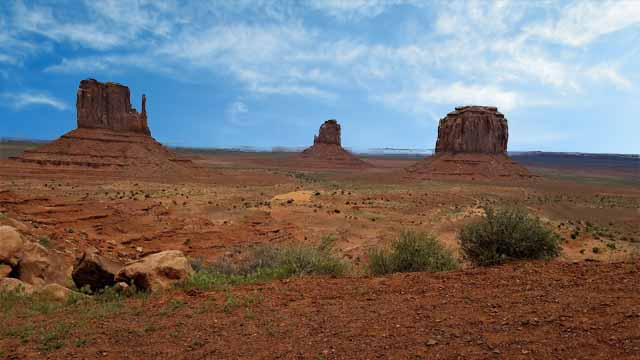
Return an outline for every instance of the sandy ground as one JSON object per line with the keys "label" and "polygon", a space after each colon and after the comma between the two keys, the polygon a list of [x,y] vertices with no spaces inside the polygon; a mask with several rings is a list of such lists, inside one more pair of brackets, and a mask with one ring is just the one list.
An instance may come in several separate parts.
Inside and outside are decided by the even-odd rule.
{"label": "sandy ground", "polygon": [[[336,237],[334,252],[353,263],[356,275],[361,273],[369,249],[387,244],[405,229],[433,232],[448,248],[458,251],[457,230],[482,215],[482,206],[516,204],[529,208],[565,238],[562,256],[551,263],[518,264],[490,269],[475,269],[466,263],[464,271],[441,275],[415,274],[380,278],[306,279],[238,289],[240,297],[258,291],[263,299],[259,304],[226,314],[218,306],[225,294],[220,292],[187,295],[183,292],[152,299],[150,303],[125,306],[158,309],[171,297],[180,297],[186,306],[166,316],[153,311],[143,320],[125,311],[91,322],[81,334],[91,334],[89,346],[68,347],[42,355],[31,343],[21,344],[13,338],[0,337],[0,344],[7,358],[49,357],[54,358],[337,358],[640,358],[639,287],[637,259],[640,245],[640,186],[604,174],[600,182],[584,181],[577,175],[518,181],[443,181],[410,179],[402,169],[413,161],[398,159],[367,159],[374,167],[360,170],[305,168],[286,155],[221,153],[192,155],[195,163],[207,171],[206,177],[182,178],[170,174],[157,178],[130,178],[100,170],[60,167],[50,170],[0,161],[0,224],[10,224],[34,240],[47,236],[52,246],[66,253],[70,262],[91,244],[115,259],[131,260],[159,250],[178,249],[193,258],[212,260],[226,257],[233,261],[260,244],[318,243],[328,234]],[[81,321],[75,314],[55,314],[42,320],[46,327],[61,319]],[[211,302],[212,310],[200,315],[197,310]],[[144,332],[144,324],[152,324],[158,331]],[[37,319],[12,319],[13,324]]]}

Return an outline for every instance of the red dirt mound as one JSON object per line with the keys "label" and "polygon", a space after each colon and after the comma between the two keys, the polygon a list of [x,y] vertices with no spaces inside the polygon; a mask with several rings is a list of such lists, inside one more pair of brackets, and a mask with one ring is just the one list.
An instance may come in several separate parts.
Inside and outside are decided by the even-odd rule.
{"label": "red dirt mound", "polygon": [[461,153],[456,154],[452,153],[442,153],[427,158],[413,165],[406,169],[410,174],[425,178],[432,177],[437,178],[454,177],[475,179],[478,178],[511,178],[515,177],[528,178],[532,177],[528,170],[511,159],[507,155],[503,154]]}
{"label": "red dirt mound", "polygon": [[331,119],[324,122],[319,131],[318,135],[314,137],[314,145],[304,150],[300,156],[303,160],[306,166],[313,167],[340,168],[365,168],[373,166],[341,147],[341,128],[336,120]]}
{"label": "red dirt mound", "polygon": [[458,107],[444,118],[440,120],[435,155],[427,158],[407,168],[408,173],[412,176],[423,178],[439,178],[443,177],[464,178],[532,178],[528,170],[511,159],[506,154],[508,138],[508,124],[502,113],[498,112],[497,107],[473,106]]}
{"label": "red dirt mound", "polygon": [[81,81],[77,97],[77,114],[78,128],[64,135],[57,140],[33,150],[26,151],[23,155],[12,159],[18,163],[49,167],[93,168],[127,174],[148,176],[169,174],[190,176],[197,169],[189,160],[179,159],[177,155],[152,138],[148,127],[144,94],[142,100],[142,113],[138,113],[135,109],[131,107],[129,89],[125,86],[113,83],[104,84],[92,79]]}

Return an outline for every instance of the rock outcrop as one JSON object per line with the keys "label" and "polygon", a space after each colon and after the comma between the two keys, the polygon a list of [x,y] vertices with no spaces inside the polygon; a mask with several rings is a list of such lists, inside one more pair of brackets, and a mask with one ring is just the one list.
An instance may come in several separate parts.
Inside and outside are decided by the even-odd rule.
{"label": "rock outcrop", "polygon": [[331,119],[324,122],[320,127],[318,135],[314,135],[314,144],[331,144],[341,146],[341,128],[335,119]]}
{"label": "rock outcrop", "polygon": [[67,298],[65,297],[73,292],[67,288],[70,284],[71,267],[67,263],[63,254],[46,248],[32,241],[26,241],[16,229],[9,226],[0,226],[0,291],[22,291],[27,294],[37,292],[50,293],[54,299]]}
{"label": "rock outcrop", "polygon": [[18,231],[12,227],[8,226],[0,226],[0,264],[5,264],[11,266],[16,266],[18,263],[23,251],[24,241],[22,237]]}
{"label": "rock outcrop", "polygon": [[147,124],[146,103],[146,97],[142,94],[142,110],[140,114],[131,105],[129,88],[120,84],[111,82],[101,83],[94,79],[81,80],[78,91],[76,104],[77,114],[77,124],[78,128],[97,128],[118,131],[140,133],[150,135],[150,131]]}
{"label": "rock outcrop", "polygon": [[82,257],[78,260],[74,266],[72,274],[72,278],[77,288],[81,289],[88,286],[93,292],[116,284],[115,279],[116,275],[123,266],[116,262],[100,256],[95,248],[89,248],[83,253]]}
{"label": "rock outcrop", "polygon": [[532,176],[525,168],[509,158],[507,154],[508,128],[507,120],[495,107],[479,106],[464,106],[458,107],[439,122],[438,137],[436,144],[435,154],[407,168],[409,175],[413,177],[426,178],[464,178],[472,180],[486,178],[531,178]]}
{"label": "rock outcrop", "polygon": [[503,154],[507,152],[508,132],[508,128],[507,121],[502,113],[498,112],[496,107],[474,106],[465,106],[461,107],[456,107],[455,111],[451,112],[444,118],[440,120],[438,131],[438,137],[435,149],[436,153],[470,153]]}
{"label": "rock outcrop", "polygon": [[174,284],[185,279],[194,272],[187,258],[181,251],[175,250],[169,250],[149,255],[139,260],[127,265],[119,271],[116,277],[116,282],[124,282],[131,285],[135,285],[138,290],[153,292],[170,288]]}
{"label": "rock outcrop", "polygon": [[318,135],[314,135],[314,145],[301,152],[301,158],[304,162],[304,166],[315,168],[364,168],[371,167],[371,165],[352,154],[341,146],[341,128],[339,123],[335,119],[325,121],[321,126]]}
{"label": "rock outcrop", "polygon": [[18,279],[12,278],[2,278],[0,281],[0,292],[20,292],[24,294],[32,294],[34,290],[33,286]]}
{"label": "rock outcrop", "polygon": [[23,250],[23,254],[18,265],[14,269],[18,274],[18,279],[35,286],[43,286],[47,284],[55,283],[64,286],[70,286],[72,268],[67,262],[63,255],[53,250],[49,250],[38,244],[33,242],[27,242]]}
{"label": "rock outcrop", "polygon": [[193,178],[199,173],[191,161],[179,158],[174,152],[168,149],[151,137],[147,119],[146,96],[142,96],[142,109],[140,113],[131,107],[129,90],[126,86],[114,83],[101,83],[93,79],[81,80],[78,91],[76,107],[78,128],[65,134],[57,140],[33,150],[28,150],[15,159],[23,167],[23,171],[40,171],[29,167],[63,168],[71,170],[91,170],[103,176],[113,174],[139,177],[172,176]]}

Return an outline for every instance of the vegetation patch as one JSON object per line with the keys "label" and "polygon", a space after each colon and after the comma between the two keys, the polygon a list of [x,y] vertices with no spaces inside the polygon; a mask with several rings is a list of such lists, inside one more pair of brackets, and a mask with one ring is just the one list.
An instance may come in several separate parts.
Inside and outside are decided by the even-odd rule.
{"label": "vegetation patch", "polygon": [[560,254],[560,237],[544,225],[540,219],[529,214],[525,209],[516,207],[497,208],[485,208],[486,216],[479,222],[467,225],[459,232],[461,247],[465,257],[475,265],[487,266],[499,264],[516,259],[550,259]]}
{"label": "vegetation patch", "polygon": [[234,285],[249,284],[297,276],[316,275],[323,275],[336,277],[345,275],[350,267],[345,261],[331,253],[331,248],[335,239],[327,235],[319,246],[301,245],[293,245],[282,247],[262,246],[253,250],[251,255],[240,264],[236,264],[224,259],[211,264],[204,264],[198,260],[194,262],[196,272],[180,286],[186,289],[219,289]]}
{"label": "vegetation patch", "polygon": [[390,245],[389,248],[377,249],[372,250],[369,254],[369,261],[368,266],[369,270],[372,274],[379,275],[400,272],[434,272],[451,271],[456,269],[460,266],[452,252],[441,244],[435,237],[428,233],[415,232],[411,231],[405,231],[400,234],[399,238]]}

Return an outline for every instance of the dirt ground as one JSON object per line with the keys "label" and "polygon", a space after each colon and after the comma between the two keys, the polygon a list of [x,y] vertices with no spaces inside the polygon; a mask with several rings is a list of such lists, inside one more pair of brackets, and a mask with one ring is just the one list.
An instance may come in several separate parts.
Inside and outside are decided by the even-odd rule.
{"label": "dirt ground", "polygon": [[[72,339],[87,339],[81,346],[69,345],[43,354],[33,343],[0,336],[0,357],[13,358],[298,358],[321,359],[382,358],[640,358],[640,282],[638,258],[640,251],[640,183],[605,172],[559,172],[541,168],[528,169],[542,177],[532,180],[495,181],[417,180],[409,178],[403,168],[415,162],[411,159],[367,158],[372,168],[354,170],[302,166],[287,154],[205,152],[186,154],[207,172],[206,178],[182,178],[168,174],[160,178],[130,178],[100,170],[60,167],[50,170],[0,160],[0,223],[15,226],[26,236],[65,252],[71,262],[90,244],[111,257],[130,260],[161,250],[178,249],[191,257],[208,260],[241,258],[251,248],[261,244],[318,243],[328,234],[336,238],[334,251],[354,265],[354,277],[343,279],[306,278],[235,289],[230,292],[186,293],[178,291],[145,300],[132,300],[119,310],[96,319],[85,319],[82,314],[59,312],[37,318],[10,319],[11,326],[40,322],[46,327],[62,321],[73,324]],[[361,277],[368,250],[389,243],[405,228],[432,232],[447,246],[456,251],[459,247],[456,235],[461,226],[481,216],[484,205],[520,204],[539,216],[565,238],[562,256],[550,263],[522,263],[480,270],[467,264],[458,272],[437,275],[414,274],[375,278]],[[242,304],[230,311],[223,305],[233,296]]]}

